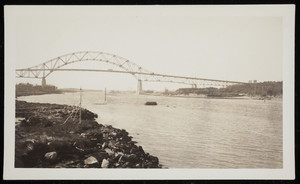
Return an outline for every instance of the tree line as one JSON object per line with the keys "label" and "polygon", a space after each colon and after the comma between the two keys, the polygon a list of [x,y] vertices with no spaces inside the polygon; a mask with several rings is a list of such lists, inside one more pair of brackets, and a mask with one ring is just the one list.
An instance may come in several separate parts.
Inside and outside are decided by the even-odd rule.
{"label": "tree line", "polygon": [[282,96],[282,81],[278,82],[270,81],[265,81],[267,82],[255,83],[247,83],[235,85],[228,86],[225,88],[216,88],[212,87],[206,88],[181,88],[177,90],[176,90],[175,94],[182,94],[186,95],[191,94],[201,94],[209,96],[238,96],[242,95],[253,96],[271,96],[275,97],[278,96]]}

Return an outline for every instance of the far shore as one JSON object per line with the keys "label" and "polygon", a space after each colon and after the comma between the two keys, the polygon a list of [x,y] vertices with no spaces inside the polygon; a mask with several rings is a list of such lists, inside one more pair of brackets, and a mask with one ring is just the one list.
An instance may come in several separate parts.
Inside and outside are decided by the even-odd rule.
{"label": "far shore", "polygon": [[[275,99],[282,100],[282,96],[274,96],[276,97],[270,96],[251,96],[247,95],[233,96],[228,96],[230,97],[218,95],[214,96],[210,96],[203,94],[198,95],[196,94],[185,94],[187,95],[181,94],[165,94],[162,92],[155,92],[153,93],[142,93],[139,95],[152,96],[159,96],[168,97],[187,98],[198,98],[217,99],[235,99],[262,100],[273,100]],[[27,96],[41,95],[52,94],[74,93],[76,93],[80,92],[80,89],[70,88],[65,88],[63,89],[59,89],[55,92],[44,92],[27,94],[25,93],[17,95],[16,97]],[[117,91],[113,90],[107,92],[108,95],[127,94],[136,94],[136,92],[132,91]],[[103,92],[103,90],[86,89],[82,89],[82,92]]]}

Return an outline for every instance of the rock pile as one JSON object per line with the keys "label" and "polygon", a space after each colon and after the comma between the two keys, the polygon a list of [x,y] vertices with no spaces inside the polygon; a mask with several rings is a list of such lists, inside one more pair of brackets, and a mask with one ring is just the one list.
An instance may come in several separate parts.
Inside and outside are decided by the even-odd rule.
{"label": "rock pile", "polygon": [[128,135],[128,131],[117,129],[111,126],[103,126],[95,121],[97,115],[85,109],[82,110],[82,122],[79,124],[78,118],[71,118],[65,122],[72,110],[72,106],[50,104],[30,103],[20,101],[16,101],[16,118],[24,118],[21,122],[16,124],[15,163],[15,167],[21,167],[66,168],[160,168],[159,162],[158,158],[147,153],[145,153],[142,147],[137,145],[135,141],[132,141],[132,137]]}

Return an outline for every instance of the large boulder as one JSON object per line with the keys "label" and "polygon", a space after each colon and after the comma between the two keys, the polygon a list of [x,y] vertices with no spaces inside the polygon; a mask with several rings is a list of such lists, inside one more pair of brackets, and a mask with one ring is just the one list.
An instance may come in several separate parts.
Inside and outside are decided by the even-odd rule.
{"label": "large boulder", "polygon": [[115,153],[110,149],[109,148],[105,148],[105,152],[111,157],[114,156]]}
{"label": "large boulder", "polygon": [[44,155],[45,159],[50,160],[55,160],[57,157],[57,152],[53,151],[54,152],[48,152]]}
{"label": "large boulder", "polygon": [[94,157],[98,160],[99,161],[100,161],[104,159],[108,158],[108,154],[105,152],[97,152],[90,155]]}
{"label": "large boulder", "polygon": [[101,168],[108,168],[109,166],[109,161],[105,159],[103,159],[101,164]]}
{"label": "large boulder", "polygon": [[95,166],[99,165],[99,163],[97,159],[95,157],[92,156],[88,157],[88,158],[84,160],[84,164],[90,166]]}

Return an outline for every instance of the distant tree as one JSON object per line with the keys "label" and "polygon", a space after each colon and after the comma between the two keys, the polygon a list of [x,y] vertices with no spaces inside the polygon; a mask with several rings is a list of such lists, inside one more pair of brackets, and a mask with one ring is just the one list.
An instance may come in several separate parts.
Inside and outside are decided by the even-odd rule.
{"label": "distant tree", "polygon": [[21,84],[16,84],[16,96],[24,96],[29,95],[42,94],[53,93],[57,93],[58,91],[56,86],[52,85],[47,85],[43,87],[39,85],[34,85],[27,83],[19,83]]}

